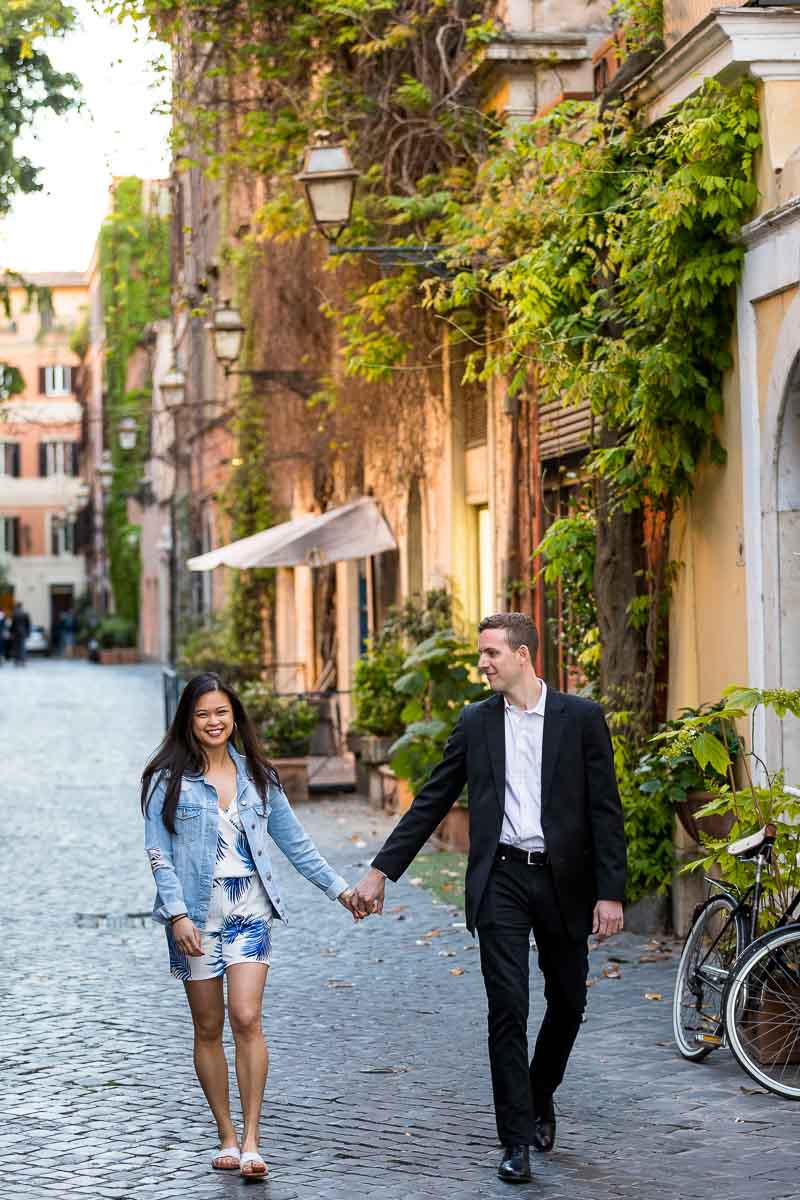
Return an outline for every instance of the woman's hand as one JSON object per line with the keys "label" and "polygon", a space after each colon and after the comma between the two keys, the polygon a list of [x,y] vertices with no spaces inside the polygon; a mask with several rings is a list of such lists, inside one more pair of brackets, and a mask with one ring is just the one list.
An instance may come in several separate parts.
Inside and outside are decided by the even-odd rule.
{"label": "woman's hand", "polygon": [[361,920],[365,914],[361,913],[357,905],[354,890],[349,888],[338,896],[338,900],[351,914],[356,922]]}
{"label": "woman's hand", "polygon": [[200,933],[190,918],[185,916],[171,924],[171,931],[176,947],[182,952],[190,956],[197,957],[202,956],[202,952]]}

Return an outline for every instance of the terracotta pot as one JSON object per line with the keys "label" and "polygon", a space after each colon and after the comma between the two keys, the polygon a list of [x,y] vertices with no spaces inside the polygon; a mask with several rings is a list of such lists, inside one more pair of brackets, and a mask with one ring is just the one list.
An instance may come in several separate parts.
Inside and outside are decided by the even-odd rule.
{"label": "terracotta pot", "polygon": [[308,771],[308,757],[296,758],[278,758],[272,757],[271,761],[277,770],[279,775],[281,784],[291,805],[309,800]]}
{"label": "terracotta pot", "polygon": [[469,852],[469,809],[456,804],[449,812],[438,828],[435,835],[442,848],[450,851]]}
{"label": "terracotta pot", "polygon": [[696,812],[715,798],[713,793],[698,791],[687,792],[686,800],[677,804],[677,814],[683,828],[695,842],[700,843],[700,834],[715,839],[723,839],[727,837],[735,821],[735,815],[732,811],[698,818],[695,816]]}
{"label": "terracotta pot", "polygon": [[101,664],[108,665],[116,665],[136,663],[139,659],[138,650],[134,647],[125,647],[123,648],[101,649],[99,653],[99,660]]}

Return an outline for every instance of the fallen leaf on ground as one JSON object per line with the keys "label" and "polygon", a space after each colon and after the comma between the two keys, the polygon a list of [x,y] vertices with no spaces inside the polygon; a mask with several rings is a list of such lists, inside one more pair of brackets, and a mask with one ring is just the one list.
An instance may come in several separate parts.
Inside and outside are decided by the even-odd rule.
{"label": "fallen leaf on ground", "polygon": [[425,946],[430,947],[432,944],[430,940],[422,939],[416,939],[415,944],[419,946]]}
{"label": "fallen leaf on ground", "polygon": [[408,882],[413,886],[417,886],[422,885],[423,881],[422,877],[413,877],[409,878]]}
{"label": "fallen leaf on ground", "polygon": [[456,885],[452,883],[444,883],[440,885],[440,890],[444,892],[452,891]]}
{"label": "fallen leaf on ground", "polygon": [[389,913],[394,914],[403,912],[407,911],[408,907],[407,905],[397,905],[392,907],[387,910]]}
{"label": "fallen leaf on ground", "polygon": [[663,999],[663,995],[658,992],[647,992],[643,995],[645,999],[651,1001],[660,1001]]}
{"label": "fallen leaf on ground", "polygon": [[589,978],[586,982],[586,987],[589,988],[594,986],[597,981],[597,978]]}
{"label": "fallen leaf on ground", "polygon": [[426,939],[433,938],[441,936],[441,929],[437,928],[430,930],[423,934],[422,937]]}
{"label": "fallen leaf on ground", "polygon": [[460,878],[461,873],[457,871],[451,870],[446,868],[442,868],[440,873],[443,875],[454,878]]}
{"label": "fallen leaf on ground", "polygon": [[459,967],[455,967],[450,969],[450,974],[454,976],[461,976],[465,973],[463,968]]}
{"label": "fallen leaf on ground", "polygon": [[638,960],[640,964],[654,963],[670,959],[671,955],[664,952],[658,952],[640,956]]}
{"label": "fallen leaf on ground", "polygon": [[631,961],[627,958],[619,956],[608,956],[608,963],[625,964]]}
{"label": "fallen leaf on ground", "polygon": [[340,952],[336,949],[331,947],[327,947],[320,950],[321,955],[326,956],[335,956]]}
{"label": "fallen leaf on ground", "polygon": [[333,989],[344,989],[353,988],[353,983],[346,981],[334,979],[329,979],[326,983],[326,987]]}
{"label": "fallen leaf on ground", "polygon": [[602,969],[602,974],[605,978],[612,979],[617,979],[621,978],[621,973],[618,967],[612,963],[607,963]]}
{"label": "fallen leaf on ground", "polygon": [[751,1096],[756,1095],[770,1095],[770,1093],[764,1089],[758,1088],[752,1088],[740,1085],[740,1092],[745,1095]]}
{"label": "fallen leaf on ground", "polygon": [[437,953],[441,957],[453,957],[456,955],[456,951],[452,950],[442,950]]}

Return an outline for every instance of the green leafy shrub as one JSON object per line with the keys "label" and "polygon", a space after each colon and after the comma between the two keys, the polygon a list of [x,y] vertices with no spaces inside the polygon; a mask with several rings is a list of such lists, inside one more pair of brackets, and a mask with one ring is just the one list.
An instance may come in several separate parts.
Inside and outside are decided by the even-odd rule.
{"label": "green leafy shrub", "polygon": [[380,736],[398,737],[404,730],[403,712],[408,700],[395,686],[405,671],[405,662],[409,647],[431,636],[438,630],[449,627],[452,619],[452,598],[445,588],[428,590],[422,603],[409,599],[401,606],[391,609],[379,634],[368,642],[366,652],[357,662],[354,675],[355,719],[352,726],[354,732]]}
{"label": "green leafy shrub", "polygon": [[[725,849],[730,842],[753,833],[769,822],[777,827],[777,838],[771,875],[764,880],[770,902],[763,914],[763,930],[772,926],[800,888],[800,796],[786,789],[782,771],[770,772],[766,764],[739,741],[740,759],[746,780],[746,786],[737,786],[729,740],[729,731],[737,720],[750,719],[754,726],[755,711],[760,707],[771,709],[781,721],[789,714],[800,719],[800,690],[760,689],[732,686],[723,691],[723,703],[684,721],[679,729],[665,731],[656,737],[665,744],[664,755],[677,761],[687,754],[691,755],[708,783],[710,766],[719,776],[726,775],[727,781],[714,788],[715,798],[697,812],[698,818],[733,811],[735,823],[725,840],[702,837],[706,853],[685,869],[707,869],[718,864],[725,879],[742,888],[750,887],[753,877],[752,868],[728,856]],[[754,779],[752,766],[757,766],[761,773],[758,782]]]}
{"label": "green leafy shrub", "polygon": [[711,754],[702,768],[688,744],[674,742],[674,750],[666,753],[663,748],[643,755],[635,772],[636,785],[646,794],[662,796],[673,805],[685,801],[690,791],[714,791],[726,784],[729,764],[732,765],[743,748],[743,744],[733,725],[718,716],[725,705],[721,701],[715,704],[681,709],[677,718],[662,725],[652,740],[662,743],[666,734],[678,733],[691,725],[697,717],[711,717],[702,737],[710,737],[719,742],[720,752],[710,743]]}
{"label": "green leafy shrub", "polygon": [[439,631],[419,644],[405,660],[403,673],[396,683],[395,688],[406,700],[401,714],[407,730],[390,748],[391,767],[399,777],[408,780],[416,794],[427,779],[433,767],[440,758],[447,740],[461,711],[466,704],[485,698],[489,694],[484,684],[474,679],[475,650],[472,645],[460,639],[451,628]]}
{"label": "green leafy shrub", "polygon": [[260,664],[251,657],[243,653],[235,632],[231,614],[227,611],[212,615],[185,636],[178,649],[177,666],[186,677],[203,672],[217,673],[225,682],[238,689],[259,679],[261,671]]}
{"label": "green leafy shrub", "polygon": [[267,753],[273,757],[305,757],[309,752],[311,737],[318,720],[317,709],[302,697],[285,697],[276,695],[274,691],[264,683],[252,683],[243,688],[241,696],[244,705],[257,728]]}
{"label": "green leafy shrub", "polygon": [[395,690],[396,681],[401,677],[407,653],[398,638],[382,636],[368,642],[366,652],[355,665],[353,691],[355,706],[355,718],[352,727],[355,732],[380,736],[399,736],[403,731],[402,711],[405,705],[405,698]]}
{"label": "green leafy shrub", "polygon": [[630,905],[653,891],[663,891],[671,881],[673,866],[673,808],[664,788],[644,790],[640,778],[641,760],[637,760],[636,752],[629,738],[613,735],[614,758],[625,825],[628,870],[627,875],[626,900]]}
{"label": "green leafy shrub", "polygon": [[98,624],[95,635],[103,649],[126,648],[134,647],[136,643],[136,626],[134,622],[118,615],[111,615],[103,618]]}

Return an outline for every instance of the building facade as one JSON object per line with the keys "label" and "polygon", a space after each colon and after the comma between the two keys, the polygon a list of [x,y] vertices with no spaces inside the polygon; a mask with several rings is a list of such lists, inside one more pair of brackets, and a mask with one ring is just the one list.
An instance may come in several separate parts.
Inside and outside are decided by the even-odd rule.
{"label": "building facade", "polygon": [[23,392],[0,399],[0,548],[13,601],[22,603],[33,624],[40,625],[52,636],[62,612],[73,607],[86,588],[86,574],[78,521],[78,497],[81,480],[83,427],[81,406],[77,401],[79,358],[73,347],[75,333],[83,321],[87,303],[87,282],[81,273],[28,275],[28,282],[49,290],[53,304],[39,312],[29,305],[25,289],[10,279],[10,316],[0,321],[0,361],[18,369],[25,383]]}

